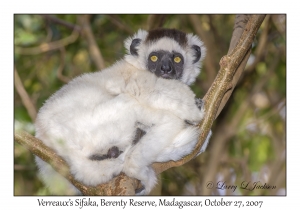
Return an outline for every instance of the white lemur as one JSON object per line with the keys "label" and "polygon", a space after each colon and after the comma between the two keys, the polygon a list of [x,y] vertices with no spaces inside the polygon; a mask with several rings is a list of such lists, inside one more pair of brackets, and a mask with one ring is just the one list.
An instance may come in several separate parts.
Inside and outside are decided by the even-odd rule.
{"label": "white lemur", "polygon": [[[200,66],[206,50],[199,38],[194,35],[185,33],[174,29],[158,29],[150,31],[139,30],[136,34],[125,41],[125,46],[128,52],[124,59],[120,60],[110,67],[98,72],[81,75],[74,79],[50,97],[39,111],[36,121],[36,137],[40,139],[48,146],[54,149],[56,153],[66,160],[70,167],[71,172],[77,180],[87,185],[97,185],[106,182],[123,171],[129,176],[141,181],[143,188],[136,193],[148,194],[156,183],[156,176],[150,165],[154,162],[163,162],[171,160],[178,160],[192,151],[198,140],[199,131],[196,125],[203,119],[204,111],[201,107],[201,100],[195,99],[195,95],[188,86],[195,81],[196,76],[200,73]],[[63,194],[78,194],[78,190],[37,156],[36,161],[43,180],[53,194],[62,194],[60,190],[64,189]],[[199,153],[204,151],[208,142],[208,138]]]}

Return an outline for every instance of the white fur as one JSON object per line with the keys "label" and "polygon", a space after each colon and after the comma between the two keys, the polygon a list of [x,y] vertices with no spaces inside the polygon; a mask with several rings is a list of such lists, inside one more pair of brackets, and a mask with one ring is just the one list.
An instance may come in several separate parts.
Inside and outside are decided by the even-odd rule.
{"label": "white fur", "polygon": [[[75,178],[87,185],[95,185],[107,182],[122,171],[132,177],[139,179],[145,187],[145,194],[149,193],[156,183],[156,176],[150,165],[154,162],[173,160],[175,161],[190,153],[197,142],[199,133],[196,127],[186,125],[185,119],[195,124],[200,122],[204,114],[203,110],[199,110],[195,103],[195,95],[186,84],[189,84],[195,80],[195,76],[200,72],[199,67],[195,68],[192,64],[190,50],[186,52],[175,42],[167,38],[162,40],[167,48],[175,48],[184,54],[187,61],[186,68],[190,73],[184,73],[182,81],[159,78],[145,69],[144,62],[136,57],[129,55],[112,66],[100,72],[85,74],[76,78],[62,88],[49,98],[39,112],[36,121],[36,137],[40,139],[48,146],[54,149],[56,153],[66,160]],[[79,191],[41,159],[35,158],[40,170],[40,175],[53,194],[77,194]],[[123,152],[118,158],[99,161],[93,161],[88,158],[95,154],[106,154],[109,148],[116,146]],[[138,122],[147,127],[147,134],[134,146],[132,142],[134,138]],[[144,40],[148,33],[141,30],[135,36]],[[150,52],[142,43],[139,49],[144,56]],[[60,191],[54,182],[59,182],[65,188],[64,192]],[[132,37],[125,42],[125,48],[129,49]],[[152,50],[159,45],[149,48]]]}

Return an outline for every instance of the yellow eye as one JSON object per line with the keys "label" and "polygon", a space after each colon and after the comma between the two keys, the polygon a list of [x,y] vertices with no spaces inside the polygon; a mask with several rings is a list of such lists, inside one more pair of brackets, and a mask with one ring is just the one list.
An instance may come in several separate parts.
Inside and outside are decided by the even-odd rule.
{"label": "yellow eye", "polygon": [[174,62],[179,63],[181,60],[181,58],[177,56],[177,57],[174,58]]}
{"label": "yellow eye", "polygon": [[152,57],[151,55],[151,59],[150,57],[151,61],[156,62],[158,59],[158,57],[153,55]]}

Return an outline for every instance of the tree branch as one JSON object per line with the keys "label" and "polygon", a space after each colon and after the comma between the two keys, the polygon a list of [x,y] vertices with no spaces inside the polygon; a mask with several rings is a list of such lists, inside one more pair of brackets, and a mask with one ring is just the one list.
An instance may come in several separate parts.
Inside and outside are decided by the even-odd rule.
{"label": "tree branch", "polygon": [[17,142],[26,148],[32,153],[51,165],[55,170],[63,176],[69,181],[79,190],[85,195],[91,196],[94,195],[135,195],[135,189],[139,188],[139,181],[133,178],[128,177],[123,173],[116,177],[111,180],[110,182],[96,186],[86,186],[74,179],[70,172],[70,169],[66,161],[56,154],[54,150],[48,147],[40,140],[25,132],[19,132],[15,134],[15,141]]}
{"label": "tree branch", "polygon": [[206,48],[208,49],[204,60],[206,73],[207,73],[207,78],[205,82],[205,87],[207,87],[206,90],[208,89],[214,80],[216,76],[217,72],[217,65],[215,65],[216,57],[217,57],[216,48],[216,44],[211,35],[207,34],[199,22],[201,21],[199,16],[194,14],[189,14],[191,15],[188,15],[190,21],[195,31],[201,38],[205,44]]}
{"label": "tree branch", "polygon": [[36,118],[37,113],[36,109],[24,87],[18,73],[16,68],[14,68],[14,75],[15,83],[15,87],[19,95],[20,96],[23,103],[32,121],[34,122]]}
{"label": "tree branch", "polygon": [[60,64],[57,70],[57,73],[56,74],[58,79],[65,83],[67,83],[71,80],[69,78],[63,75],[63,73],[62,73],[65,66],[65,48],[61,47],[63,48],[60,48],[61,55],[60,58]]}
{"label": "tree branch", "polygon": [[80,15],[79,17],[78,15],[79,22],[82,29],[82,32],[88,44],[89,51],[93,61],[95,64],[98,70],[104,69],[105,67],[105,63],[101,52],[95,40],[95,38],[92,31],[89,20],[90,19],[90,15]]}
{"label": "tree branch", "polygon": [[29,55],[34,55],[42,53],[53,50],[55,50],[68,45],[76,41],[78,37],[79,33],[75,30],[73,30],[72,34],[69,36],[60,40],[51,42],[49,43],[44,43],[39,46],[30,48],[27,48],[15,47],[15,52],[16,54]]}
{"label": "tree branch", "polygon": [[[230,45],[228,52],[228,54],[232,52],[237,45],[242,35],[242,34],[246,28],[246,24],[248,23],[250,16],[251,15],[237,15],[235,21],[234,25],[234,29],[231,40]],[[232,93],[238,81],[244,70],[251,53],[251,50],[249,50],[242,61],[241,62],[234,75],[232,81],[232,88],[225,93],[218,109],[218,111],[215,117],[216,119],[226,104]]]}
{"label": "tree branch", "polygon": [[67,28],[74,30],[77,30],[75,31],[80,32],[81,30],[80,26],[76,25],[60,19],[52,15],[40,15],[47,20],[52,22],[55,23],[59,24],[66,27]]}
{"label": "tree branch", "polygon": [[153,15],[149,15],[147,21],[148,30],[151,30],[162,27],[165,21],[166,17],[166,15],[162,14],[151,14]]}
{"label": "tree branch", "polygon": [[107,16],[113,24],[117,26],[120,30],[123,30],[130,34],[133,34],[133,32],[131,28],[127,25],[124,23],[123,22],[121,18],[120,18],[116,15],[108,14]]}

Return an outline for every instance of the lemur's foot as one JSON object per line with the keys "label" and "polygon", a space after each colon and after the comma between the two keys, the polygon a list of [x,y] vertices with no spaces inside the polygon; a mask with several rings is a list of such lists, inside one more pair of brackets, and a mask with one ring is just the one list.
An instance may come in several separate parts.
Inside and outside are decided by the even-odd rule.
{"label": "lemur's foot", "polygon": [[196,104],[200,111],[201,109],[202,111],[202,109],[204,105],[204,100],[199,98],[196,98],[195,101]]}
{"label": "lemur's foot", "polygon": [[96,154],[91,155],[89,158],[91,160],[96,161],[100,161],[106,159],[116,158],[124,151],[120,151],[118,147],[114,146],[112,147],[108,150],[107,154],[102,155]]}

